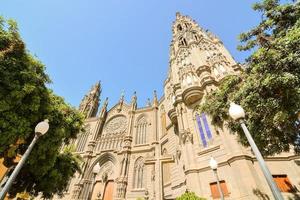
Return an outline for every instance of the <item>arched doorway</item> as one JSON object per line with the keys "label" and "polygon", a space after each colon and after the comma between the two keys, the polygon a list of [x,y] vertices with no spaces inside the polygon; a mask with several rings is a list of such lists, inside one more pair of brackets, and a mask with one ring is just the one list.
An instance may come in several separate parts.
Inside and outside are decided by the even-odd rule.
{"label": "arched doorway", "polygon": [[113,200],[114,183],[114,182],[115,181],[108,181],[105,187],[103,198],[103,200]]}
{"label": "arched doorway", "polygon": [[117,177],[117,173],[116,169],[118,169],[118,163],[114,155],[110,153],[104,153],[98,158],[94,161],[90,168],[89,173],[90,171],[90,176],[93,176],[92,171],[93,168],[98,162],[100,166],[100,170],[97,175],[96,173],[95,179],[95,183],[92,189],[92,200],[113,200],[116,195],[116,187],[114,183],[114,181]]}

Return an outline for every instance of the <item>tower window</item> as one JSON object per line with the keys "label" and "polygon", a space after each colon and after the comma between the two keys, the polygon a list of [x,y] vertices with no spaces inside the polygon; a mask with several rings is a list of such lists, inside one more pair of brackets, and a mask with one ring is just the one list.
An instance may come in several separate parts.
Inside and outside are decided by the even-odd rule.
{"label": "tower window", "polygon": [[180,45],[178,46],[187,46],[187,42],[185,38],[180,38],[179,40],[180,42],[179,43]]}
{"label": "tower window", "polygon": [[281,192],[294,192],[295,190],[295,189],[289,180],[287,176],[288,175],[273,175],[273,178]]}
{"label": "tower window", "polygon": [[202,113],[201,116],[197,113],[196,114],[196,120],[198,127],[200,135],[200,138],[202,142],[204,148],[208,146],[208,141],[212,140],[212,134],[206,117],[205,113]]}
{"label": "tower window", "polygon": [[179,31],[182,31],[182,27],[180,23],[177,27],[178,32]]}
{"label": "tower window", "polygon": [[[217,182],[212,182],[214,183],[210,183],[211,194],[213,199],[215,199],[220,198],[220,194],[217,186]],[[227,188],[226,183],[223,179],[221,182],[220,180],[220,185],[222,192],[224,196],[229,196],[229,193]]]}

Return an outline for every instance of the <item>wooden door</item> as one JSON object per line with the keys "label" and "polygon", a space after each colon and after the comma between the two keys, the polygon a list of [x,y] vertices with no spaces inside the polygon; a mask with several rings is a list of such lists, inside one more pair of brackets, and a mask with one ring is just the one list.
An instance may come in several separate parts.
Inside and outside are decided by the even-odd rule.
{"label": "wooden door", "polygon": [[103,200],[113,200],[113,193],[114,187],[114,183],[113,181],[109,181],[106,185],[105,189],[104,196]]}

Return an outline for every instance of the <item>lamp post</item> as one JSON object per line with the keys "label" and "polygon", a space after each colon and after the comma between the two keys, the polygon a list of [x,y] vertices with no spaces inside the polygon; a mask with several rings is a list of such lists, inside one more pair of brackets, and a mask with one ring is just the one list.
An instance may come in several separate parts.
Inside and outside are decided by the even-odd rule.
{"label": "lamp post", "polygon": [[217,170],[218,164],[216,160],[212,157],[211,156],[211,160],[210,158],[209,164],[214,173],[217,183],[217,187],[220,195],[221,200],[224,200],[224,196],[222,191],[221,188],[218,175]]}
{"label": "lamp post", "polygon": [[247,139],[256,158],[265,177],[270,188],[275,199],[276,200],[283,200],[283,197],[276,184],[274,181],[272,176],[261,154],[252,137],[245,124],[243,120],[245,118],[245,114],[244,109],[240,106],[234,103],[230,103],[229,114],[234,120],[239,120],[239,121]]}
{"label": "lamp post", "polygon": [[100,167],[101,168],[99,163],[98,163],[93,167],[92,174],[93,172],[93,177],[92,186],[90,192],[89,199],[91,200],[92,199],[92,195],[93,193],[94,187],[96,176],[100,171]]}
{"label": "lamp post", "polygon": [[47,119],[43,121],[38,123],[35,128],[35,136],[32,141],[25,153],[23,154],[21,159],[18,163],[16,167],[3,188],[0,193],[0,199],[3,200],[5,197],[11,186],[13,182],[17,176],[19,172],[23,166],[26,160],[40,136],[44,135],[48,130],[49,128],[48,120]]}

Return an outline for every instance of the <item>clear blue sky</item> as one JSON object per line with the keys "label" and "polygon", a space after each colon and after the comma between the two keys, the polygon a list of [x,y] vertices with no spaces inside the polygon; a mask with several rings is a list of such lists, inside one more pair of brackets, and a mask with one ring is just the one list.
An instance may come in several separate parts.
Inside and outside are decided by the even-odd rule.
{"label": "clear blue sky", "polygon": [[50,86],[57,94],[64,97],[66,101],[77,107],[83,96],[97,80],[101,80],[103,90],[101,98],[110,97],[110,107],[118,101],[121,92],[124,88],[127,101],[131,98],[133,91],[137,90],[139,106],[144,106],[147,98],[152,96],[153,90],[157,90],[160,98],[163,90],[163,82],[166,76],[168,66],[169,46],[171,39],[171,25],[175,18],[175,13],[178,11],[195,19],[203,28],[208,29],[220,37],[235,59],[239,62],[243,62],[250,52],[237,52],[236,47],[239,42],[237,38],[238,34],[249,29],[257,24],[260,19],[260,15],[252,10],[251,6],[255,1],[249,0],[147,0],[59,0],[0,0],[0,14],[7,18],[14,18],[18,23],[21,34],[30,52],[34,54],[46,65],[47,71],[53,82]]}

